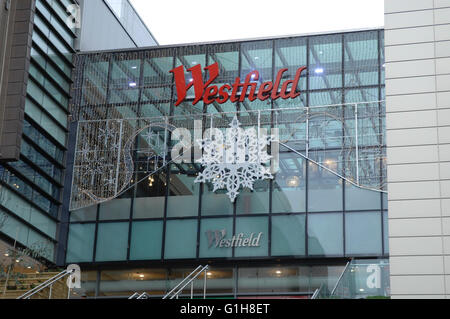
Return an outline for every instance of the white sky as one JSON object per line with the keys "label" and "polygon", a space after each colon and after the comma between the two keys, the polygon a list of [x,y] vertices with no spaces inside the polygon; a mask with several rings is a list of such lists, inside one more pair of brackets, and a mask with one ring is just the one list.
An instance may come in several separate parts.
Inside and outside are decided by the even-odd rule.
{"label": "white sky", "polygon": [[384,0],[220,0],[130,0],[160,45],[215,41],[289,35],[319,32],[378,27],[384,27]]}

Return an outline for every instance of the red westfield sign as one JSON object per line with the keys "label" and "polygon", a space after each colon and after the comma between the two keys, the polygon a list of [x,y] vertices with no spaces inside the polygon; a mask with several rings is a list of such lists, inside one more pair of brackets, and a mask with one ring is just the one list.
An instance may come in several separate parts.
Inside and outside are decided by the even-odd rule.
{"label": "red westfield sign", "polygon": [[244,83],[241,83],[240,77],[237,77],[233,85],[226,84],[220,87],[215,85],[211,85],[219,75],[219,67],[218,62],[204,68],[205,72],[209,72],[209,79],[204,83],[201,65],[197,65],[187,70],[192,73],[192,78],[187,85],[186,82],[184,67],[180,66],[170,71],[174,75],[178,99],[174,106],[181,104],[186,98],[187,91],[193,86],[195,94],[193,105],[197,104],[201,99],[207,105],[216,102],[221,105],[229,100],[232,102],[244,101],[249,88],[248,98],[251,102],[257,99],[264,101],[270,98],[274,100],[279,98],[286,99],[298,97],[301,93],[296,91],[302,72],[307,69],[305,66],[298,69],[293,80],[284,81],[280,91],[279,89],[283,75],[288,69],[281,69],[278,73],[274,84],[270,81],[262,83],[257,93],[257,82],[259,79],[259,72],[255,70],[249,73],[246,77]]}

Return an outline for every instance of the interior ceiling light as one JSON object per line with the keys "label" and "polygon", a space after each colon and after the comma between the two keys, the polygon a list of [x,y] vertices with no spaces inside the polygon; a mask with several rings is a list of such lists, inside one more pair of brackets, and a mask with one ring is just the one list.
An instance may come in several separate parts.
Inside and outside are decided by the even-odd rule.
{"label": "interior ceiling light", "polygon": [[324,69],[319,67],[317,68],[313,71],[317,74],[323,74],[324,73]]}
{"label": "interior ceiling light", "polygon": [[298,176],[291,176],[287,178],[286,183],[288,187],[297,187],[299,186],[300,180]]}

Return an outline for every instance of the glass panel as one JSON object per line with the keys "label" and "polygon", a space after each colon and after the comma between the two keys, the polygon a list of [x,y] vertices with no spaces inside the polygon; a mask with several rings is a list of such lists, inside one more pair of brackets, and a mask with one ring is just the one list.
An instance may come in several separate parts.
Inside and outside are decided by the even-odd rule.
{"label": "glass panel", "polygon": [[346,254],[361,255],[382,254],[382,240],[381,236],[382,232],[381,227],[381,218],[380,213],[371,212],[369,213],[347,213],[345,216],[346,250]]}
{"label": "glass panel", "polygon": [[[275,42],[275,74],[276,76],[281,69],[288,69],[281,81],[281,85],[288,80],[293,80],[298,69],[304,66],[307,66],[307,37],[302,37],[300,38],[293,38],[277,40]],[[306,79],[307,73],[305,70],[301,76],[299,83],[296,89],[297,92],[302,92],[306,90]],[[281,107],[294,107],[294,105],[290,106],[287,106],[289,100],[281,100]],[[297,107],[301,106],[304,98],[306,97],[301,98],[296,100]]]}
{"label": "glass panel", "polygon": [[56,239],[56,237],[57,223],[53,220],[51,219],[43,213],[34,208],[31,208],[31,214],[30,223],[37,228],[49,236],[54,239]]}
{"label": "glass panel", "polygon": [[[325,211],[343,211],[343,194],[342,179],[325,169],[312,162],[309,162],[309,172],[308,181],[309,185],[308,194],[308,211],[312,212]],[[323,159],[318,161],[323,163],[323,165],[332,170],[335,171],[338,164],[335,159],[331,158],[323,158],[326,154],[322,153],[321,155]],[[328,200],[324,200],[325,197]]]}
{"label": "glass panel", "polygon": [[255,70],[259,71],[259,78],[258,82],[261,83],[271,81],[273,77],[272,70],[273,41],[258,41],[256,42],[241,43],[241,80],[245,80],[245,77],[251,72]]}
{"label": "glass panel", "polygon": [[133,222],[132,227],[131,239],[130,248],[130,260],[145,260],[160,259],[161,257],[162,238],[163,228],[163,221],[144,221],[142,222]]}
{"label": "glass panel", "polygon": [[261,267],[259,268],[239,268],[238,275],[238,293],[252,293],[256,295],[263,293],[266,295],[272,293],[276,295],[279,293],[291,293],[298,292],[307,293],[311,291],[310,284],[310,267],[269,267],[265,268]]}
{"label": "glass panel", "polygon": [[[210,65],[217,62],[219,65],[219,76],[214,80],[213,85],[215,85],[219,88],[225,84],[232,85],[237,77],[239,77],[239,44],[232,43],[230,44],[216,44],[209,46],[208,61]],[[229,100],[227,102],[222,104],[214,103],[208,107],[208,113],[211,113],[236,111],[237,103],[234,103]],[[230,96],[233,92],[229,92]]]}
{"label": "glass panel", "polygon": [[212,183],[204,183],[203,186],[202,200],[201,209],[201,213],[203,216],[222,215],[229,215],[233,214],[233,204],[226,193],[226,190],[217,190],[216,192],[212,192],[214,188]]}
{"label": "glass panel", "polygon": [[95,232],[95,224],[71,224],[70,227],[68,239],[68,245],[66,259],[66,263],[77,262],[91,262],[93,257],[93,253]]}
{"label": "glass panel", "polygon": [[137,291],[145,291],[149,294],[162,296],[167,290],[167,269],[147,269],[108,270],[101,272],[99,296],[120,296],[128,298],[131,295]]}
{"label": "glass panel", "polygon": [[96,256],[95,261],[113,261],[126,260],[127,256],[128,238],[128,233],[129,223],[121,222],[123,223],[99,223],[98,228],[97,241]]}
{"label": "glass panel", "polygon": [[381,209],[381,197],[380,192],[370,190],[358,187],[346,182],[345,187],[345,210],[372,210]]}
{"label": "glass panel", "polygon": [[[229,294],[233,293],[234,287],[236,282],[233,269],[227,268],[218,268],[212,267],[208,269],[207,276],[207,294]],[[193,287],[200,291],[200,293],[203,293],[203,287],[200,286],[203,284],[199,279],[197,282],[197,287]]]}
{"label": "glass panel", "polygon": [[169,194],[167,208],[167,217],[198,216],[199,189],[200,189],[199,183],[194,183],[197,176],[193,165],[180,164],[182,165],[171,165],[171,171],[169,182]]}
{"label": "glass panel", "polygon": [[335,213],[333,214],[308,214],[308,249],[309,255],[317,255],[321,256],[336,255],[343,255],[343,221],[342,214]]}
{"label": "glass panel", "polygon": [[349,33],[344,35],[344,43],[345,61],[344,65],[345,77],[345,85],[351,87],[353,86],[358,87],[366,85],[374,85],[378,84],[378,35],[376,30],[371,32],[365,32]]}
{"label": "glass panel", "polygon": [[305,215],[291,215],[287,216],[272,216],[272,225],[271,252],[272,256],[281,256],[286,255],[288,256],[305,255]]}
{"label": "glass panel", "polygon": [[335,286],[345,267],[345,264],[341,265],[331,266],[311,266],[311,289],[314,290],[319,288],[323,284],[325,289],[330,293]]}
{"label": "glass panel", "polygon": [[280,169],[276,175],[273,183],[272,204],[272,213],[295,212],[305,212],[306,206],[306,161],[298,155],[294,153],[280,153]]}
{"label": "glass panel", "polygon": [[196,258],[197,234],[197,219],[194,220],[170,220],[166,222],[166,228],[165,251],[164,258],[169,259]]}
{"label": "glass panel", "polygon": [[200,249],[199,256],[200,258],[217,257],[232,257],[232,247],[225,247],[225,241],[231,238],[233,233],[233,218],[209,218],[207,219],[202,219],[201,223],[200,240]]}
{"label": "glass panel", "polygon": [[84,293],[89,297],[94,297],[96,292],[97,282],[97,271],[90,271],[82,270],[81,273],[81,284],[83,293]]}
{"label": "glass panel", "polygon": [[133,209],[133,219],[156,218],[162,218],[164,215],[164,211],[166,188],[166,175],[164,171],[148,177],[148,173],[137,173],[139,183],[137,184],[136,193],[136,197],[134,198]]}
{"label": "glass panel", "polygon": [[[178,53],[176,60],[176,67],[183,66],[185,73],[185,83],[191,83],[193,79],[191,73],[187,70],[192,67],[200,64],[202,68],[206,67],[206,46],[190,46],[179,48]],[[193,106],[191,101],[178,105],[174,110],[174,114],[181,114],[186,113],[186,114],[202,112],[203,108],[203,103],[201,102]],[[186,99],[194,99],[195,95],[194,89],[193,85],[187,92]],[[178,95],[175,89],[174,91],[175,99],[176,101],[178,99]]]}
{"label": "glass panel", "polygon": [[235,245],[237,245],[235,249],[235,257],[254,256],[268,256],[268,217],[242,217],[240,218],[236,218],[236,229],[235,234],[236,238]]}
{"label": "glass panel", "polygon": [[322,36],[310,37],[310,61],[309,70],[310,90],[321,89],[326,89],[342,87],[342,35],[326,35]]}
{"label": "glass panel", "polygon": [[112,220],[129,219],[130,215],[131,202],[131,198],[117,198],[101,204],[100,203],[99,216],[99,220]]}
{"label": "glass panel", "polygon": [[320,106],[331,105],[342,104],[342,95],[343,95],[342,91],[334,90],[326,90],[328,91],[310,92],[309,95],[309,106]]}
{"label": "glass panel", "polygon": [[94,205],[89,207],[78,210],[72,211],[70,213],[70,221],[73,222],[94,221],[96,220],[97,210],[98,206]]}
{"label": "glass panel", "polygon": [[269,214],[269,197],[270,185],[268,180],[257,180],[254,184],[254,189],[255,190],[251,191],[247,188],[241,189],[236,201],[236,214],[250,214],[254,213],[263,214]]}

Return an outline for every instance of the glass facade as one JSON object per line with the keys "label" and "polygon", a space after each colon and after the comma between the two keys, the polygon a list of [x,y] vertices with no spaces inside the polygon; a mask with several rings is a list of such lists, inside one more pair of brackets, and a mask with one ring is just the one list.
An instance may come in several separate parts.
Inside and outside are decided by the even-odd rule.
{"label": "glass facade", "polygon": [[66,140],[68,133],[68,114],[72,69],[72,55],[74,51],[75,31],[66,24],[70,15],[66,11],[66,6],[77,2],[70,0],[36,0],[32,40],[31,59],[28,82],[20,160],[16,162],[7,163],[0,165],[0,182],[3,187],[1,191],[0,210],[9,217],[1,232],[27,247],[40,246],[45,247],[45,253],[40,255],[49,261],[55,262],[55,250],[57,242],[57,226],[59,222],[59,214],[62,203],[62,192],[65,163]]}
{"label": "glass facade", "polygon": [[[79,122],[164,117],[192,119],[205,114],[219,117],[228,112],[239,112],[241,122],[250,127],[253,111],[267,111],[271,114],[265,124],[268,128],[279,126],[281,138],[290,127],[275,120],[279,116],[276,110],[299,108],[308,114],[308,121],[291,122],[299,135],[280,147],[279,170],[272,180],[256,181],[253,190],[243,188],[233,204],[224,190],[213,191],[212,183],[194,183],[201,169],[198,163],[168,164],[149,174],[162,158],[155,158],[152,163],[142,150],[151,137],[159,144],[166,142],[163,131],[145,129],[136,136],[132,155],[135,168],[127,189],[116,198],[101,204],[72,210],[66,261],[102,268],[97,295],[114,295],[112,282],[134,282],[133,276],[140,270],[108,270],[108,263],[165,268],[151,274],[164,292],[170,283],[171,272],[165,269],[175,262],[183,262],[189,266],[219,262],[226,265],[221,274],[220,292],[264,293],[270,291],[296,292],[309,291],[316,277],[326,276],[327,270],[308,265],[311,259],[326,265],[333,260],[340,260],[340,270],[348,257],[381,257],[388,256],[387,237],[387,203],[384,190],[385,168],[378,154],[385,154],[384,127],[383,30],[355,32],[214,44],[146,49],[129,52],[104,52],[77,55],[77,71],[72,111]],[[187,100],[176,107],[177,95],[170,69],[182,65],[186,68],[199,64],[203,66],[219,63],[220,72],[213,84],[220,86],[244,78],[251,71],[258,69],[261,81],[275,81],[278,70],[288,69],[280,84],[293,78],[299,67],[306,66],[308,71],[301,76],[297,89],[302,93],[296,99],[213,103],[207,106],[202,102],[192,105],[195,93],[192,87],[187,94]],[[274,269],[262,265],[269,260],[296,261],[294,266],[285,267],[285,286],[271,287],[268,279]],[[144,280],[129,290],[142,290],[153,283]],[[350,139],[349,130],[357,132],[358,148]],[[254,263],[254,268],[239,268],[243,261]],[[177,142],[167,142],[170,151]],[[356,175],[360,184],[368,187],[355,186]],[[348,165],[357,158],[358,166]],[[190,73],[186,72],[186,81],[190,80]],[[359,117],[352,117],[357,110]]]}
{"label": "glass facade", "polygon": [[[303,265],[286,264],[282,265],[261,265],[253,267],[223,267],[219,266],[210,268],[207,274],[207,298],[248,298],[259,296],[276,297],[285,296],[303,298],[311,295],[318,288],[332,290],[346,265]],[[161,298],[188,275],[193,269],[171,267],[159,268],[134,267],[126,269],[105,270],[97,271],[82,271],[81,284],[89,297],[106,298],[129,296],[138,291],[146,291],[152,298]],[[194,281],[193,290],[195,296],[203,296],[203,288],[204,274],[200,274],[198,280]],[[187,289],[180,297],[190,297],[190,289]]]}

